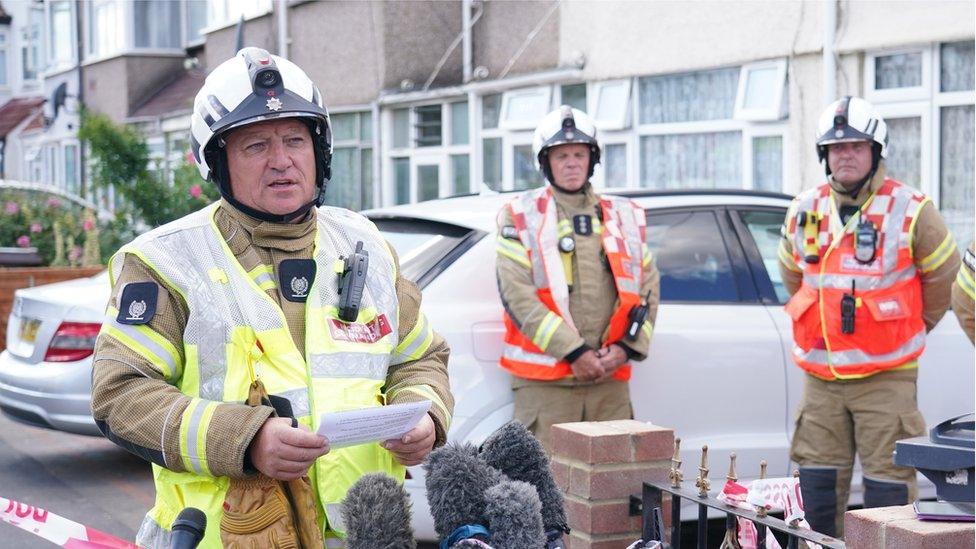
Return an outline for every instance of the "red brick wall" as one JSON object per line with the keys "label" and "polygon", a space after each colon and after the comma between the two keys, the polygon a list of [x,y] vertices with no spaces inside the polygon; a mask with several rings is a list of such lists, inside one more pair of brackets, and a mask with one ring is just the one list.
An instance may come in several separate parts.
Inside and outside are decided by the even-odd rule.
{"label": "red brick wall", "polygon": [[15,290],[84,277],[91,276],[102,271],[104,267],[99,266],[95,267],[80,267],[76,268],[62,267],[12,268],[0,268],[0,350],[5,349],[7,321],[12,308]]}
{"label": "red brick wall", "polygon": [[918,520],[912,505],[907,505],[850,511],[845,514],[845,542],[847,547],[851,549],[898,548],[927,549],[972,548],[976,539],[976,528],[972,522],[942,522]]}
{"label": "red brick wall", "polygon": [[[644,480],[665,480],[670,467],[674,441],[673,430],[634,420],[617,421],[569,423],[553,426],[553,451],[552,468],[557,484],[564,493],[567,516],[571,532],[567,541],[569,549],[623,549],[641,537],[641,516],[629,517],[629,495],[641,495]],[[670,517],[670,508],[662,509],[664,517]]]}

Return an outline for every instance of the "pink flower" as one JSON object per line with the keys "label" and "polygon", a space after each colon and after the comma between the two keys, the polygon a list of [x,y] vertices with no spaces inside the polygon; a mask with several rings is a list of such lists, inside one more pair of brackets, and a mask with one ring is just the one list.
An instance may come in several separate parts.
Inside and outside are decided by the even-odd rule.
{"label": "pink flower", "polygon": [[60,199],[56,197],[49,197],[46,203],[47,207],[52,208],[56,208],[60,207],[62,203]]}
{"label": "pink flower", "polygon": [[196,165],[196,159],[192,151],[187,151],[185,156],[186,162],[190,165]]}
{"label": "pink flower", "polygon": [[71,248],[68,254],[69,260],[73,262],[77,261],[82,255],[83,251],[81,246],[75,246]]}
{"label": "pink flower", "polygon": [[200,185],[194,185],[189,188],[189,194],[194,198],[198,198],[200,197],[202,193],[202,189]]}
{"label": "pink flower", "polygon": [[13,215],[17,214],[19,211],[19,204],[16,202],[10,201],[5,204],[4,212],[8,214]]}
{"label": "pink flower", "polygon": [[83,224],[83,227],[86,232],[90,232],[94,227],[94,222],[90,219],[86,219]]}
{"label": "pink flower", "polygon": [[41,223],[37,222],[32,222],[29,229],[31,233],[38,233],[42,231],[42,227]]}
{"label": "pink flower", "polygon": [[18,247],[26,248],[30,246],[31,242],[29,236],[25,235],[21,235],[21,236],[17,238],[16,243]]}

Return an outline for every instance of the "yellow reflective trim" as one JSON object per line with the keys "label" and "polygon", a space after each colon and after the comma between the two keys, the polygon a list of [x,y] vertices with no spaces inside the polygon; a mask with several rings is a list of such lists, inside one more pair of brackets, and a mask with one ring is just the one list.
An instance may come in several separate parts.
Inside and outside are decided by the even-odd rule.
{"label": "yellow reflective trim", "polygon": [[429,322],[421,311],[419,314],[414,326],[404,339],[395,347],[394,354],[399,355],[397,363],[402,363],[417,359],[422,356],[429,348],[433,340],[434,332]]}
{"label": "yellow reflective trim", "polygon": [[253,278],[257,277],[260,274],[269,274],[273,275],[273,268],[270,266],[264,264],[260,264],[254,268],[247,273]]}
{"label": "yellow reflective trim", "polygon": [[208,270],[207,273],[211,281],[216,282],[223,284],[228,284],[228,278],[226,272],[222,269],[218,267],[215,267]]}
{"label": "yellow reflective trim", "polygon": [[938,248],[928,256],[919,262],[919,266],[923,273],[931,272],[937,269],[947,261],[955,251],[956,247],[951,233],[948,233]]}
{"label": "yellow reflective trim", "polygon": [[649,341],[652,337],[653,331],[653,327],[652,323],[648,320],[643,323],[641,330]]}
{"label": "yellow reflective trim", "polygon": [[395,396],[405,392],[411,392],[431,401],[433,406],[435,406],[441,411],[441,415],[445,418],[446,424],[443,426],[446,432],[449,429],[452,417],[443,401],[433,388],[427,385],[415,385],[401,388],[397,391],[396,395],[388,395],[389,400],[393,400]]}
{"label": "yellow reflective trim", "polygon": [[509,239],[502,237],[498,237],[496,244],[496,252],[528,268],[531,266],[528,256],[528,253],[524,246]]}
{"label": "yellow reflective trim", "polygon": [[532,340],[541,350],[545,351],[550,343],[555,333],[563,321],[558,315],[551,311],[548,311],[543,319],[540,323]]}
{"label": "yellow reflective trim", "polygon": [[780,241],[780,244],[778,248],[778,253],[781,264],[783,265],[792,271],[797,272],[802,272],[802,270],[797,266],[793,256],[786,248],[786,239]]}
{"label": "yellow reflective trim", "polygon": [[914,246],[915,228],[920,216],[921,212],[925,205],[931,201],[930,197],[925,197],[919,204],[918,208],[909,226],[908,233],[909,238],[908,245],[910,257],[914,258]]}
{"label": "yellow reflective trim", "polygon": [[959,271],[956,280],[957,283],[964,292],[972,299],[976,299],[976,282],[973,275],[966,266],[962,266]]}
{"label": "yellow reflective trim", "polygon": [[201,469],[201,473],[207,476],[213,476],[209,468],[206,453],[206,445],[209,426],[212,419],[218,403],[211,401],[207,401],[197,431],[197,446],[198,452],[197,456]]}
{"label": "yellow reflective trim", "polygon": [[569,235],[573,233],[573,228],[569,221],[565,219],[563,219],[558,222],[557,227],[557,233],[560,238]]}
{"label": "yellow reflective trim", "polygon": [[149,340],[151,344],[159,345],[159,349],[169,356],[162,356],[155,350],[132,337],[113,325],[114,320],[118,314],[118,310],[110,305],[107,309],[107,314],[110,320],[102,324],[101,333],[105,333],[136,353],[150,361],[166,379],[171,380],[179,375],[180,358],[177,349],[169,341],[146,325],[126,325],[126,328]]}
{"label": "yellow reflective trim", "polygon": [[647,267],[653,260],[653,255],[648,246],[644,243],[642,250],[643,259],[642,262],[642,268]]}
{"label": "yellow reflective trim", "polygon": [[196,409],[203,400],[196,398],[191,398],[181,417],[179,439],[180,454],[186,471],[197,472],[192,458],[196,456],[191,456],[188,451],[190,439],[189,435],[191,423],[190,419]]}

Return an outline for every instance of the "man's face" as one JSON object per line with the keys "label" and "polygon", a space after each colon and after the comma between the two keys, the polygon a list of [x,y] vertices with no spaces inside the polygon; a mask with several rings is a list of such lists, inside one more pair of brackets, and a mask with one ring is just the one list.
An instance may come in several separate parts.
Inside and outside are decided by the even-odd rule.
{"label": "man's face", "polygon": [[316,173],[315,158],[312,139],[307,126],[301,121],[294,119],[278,119],[251,124],[232,131],[225,139],[231,190],[235,199],[247,206],[259,211],[276,215],[288,214],[311,202],[316,191],[315,178]]}
{"label": "man's face", "polygon": [[589,147],[584,144],[575,143],[556,146],[549,150],[548,158],[553,180],[559,188],[569,191],[576,191],[583,187],[587,180],[590,157]]}
{"label": "man's face", "polygon": [[827,145],[827,161],[834,180],[846,187],[851,187],[864,179],[870,171],[872,166],[872,145],[870,141],[858,141],[832,144]]}

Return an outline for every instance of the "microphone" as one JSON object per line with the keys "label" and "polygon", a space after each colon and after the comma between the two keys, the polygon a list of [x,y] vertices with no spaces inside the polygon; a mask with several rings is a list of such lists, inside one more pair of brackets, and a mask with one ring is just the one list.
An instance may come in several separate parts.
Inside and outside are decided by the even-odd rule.
{"label": "microphone", "polygon": [[171,528],[171,549],[195,549],[203,538],[207,523],[207,517],[201,510],[191,507],[186,507],[178,515]]}
{"label": "microphone", "polygon": [[478,449],[472,444],[451,443],[431,452],[425,462],[427,497],[434,523],[435,530],[442,541],[441,548],[447,548],[467,538],[478,538],[487,542],[490,536],[487,529],[486,510],[486,490],[505,478],[478,456]]}
{"label": "microphone", "polygon": [[549,460],[540,442],[519,422],[513,420],[502,427],[485,440],[480,451],[482,458],[492,467],[498,470],[512,480],[524,481],[535,487],[540,501],[542,518],[548,541],[544,546],[548,548],[564,547],[562,540],[562,535],[569,532],[563,501],[563,497],[556,485],[549,467]]}
{"label": "microphone", "polygon": [[543,525],[540,502],[536,489],[526,482],[505,480],[488,489],[486,493],[486,517],[491,529],[491,546],[495,549],[521,549],[546,547],[547,538]]}
{"label": "microphone", "polygon": [[391,477],[382,473],[371,473],[363,476],[350,488],[341,506],[341,512],[346,528],[346,541],[348,549],[414,549],[416,545],[411,526],[411,508],[408,496],[403,487]]}

